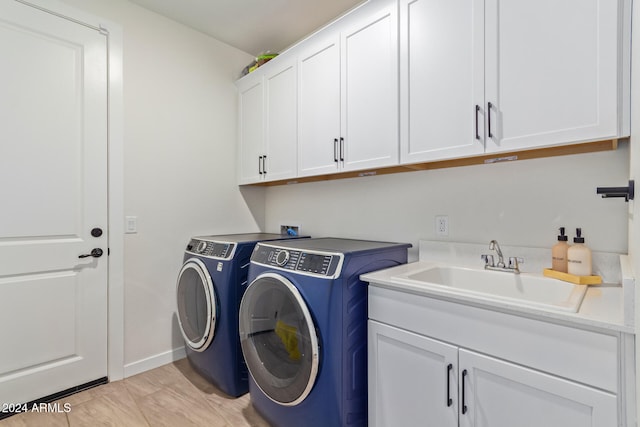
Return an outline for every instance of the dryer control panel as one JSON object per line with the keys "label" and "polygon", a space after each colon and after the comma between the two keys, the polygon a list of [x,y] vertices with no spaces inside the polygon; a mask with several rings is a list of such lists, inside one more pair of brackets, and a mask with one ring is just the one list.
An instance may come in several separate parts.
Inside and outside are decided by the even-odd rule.
{"label": "dryer control panel", "polygon": [[259,243],[255,248],[250,262],[283,270],[294,271],[298,273],[329,278],[333,278],[338,276],[342,265],[343,255],[335,253],[327,253],[311,251],[302,251],[278,247]]}
{"label": "dryer control panel", "polygon": [[196,255],[216,259],[228,259],[232,258],[236,245],[233,243],[202,240],[198,239],[191,239],[186,248],[186,252]]}

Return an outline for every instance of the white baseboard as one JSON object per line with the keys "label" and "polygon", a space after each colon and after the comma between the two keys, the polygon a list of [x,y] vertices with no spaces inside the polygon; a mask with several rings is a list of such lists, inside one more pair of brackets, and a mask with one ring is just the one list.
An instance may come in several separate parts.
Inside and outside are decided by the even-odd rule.
{"label": "white baseboard", "polygon": [[124,368],[124,377],[126,378],[176,361],[186,357],[185,347],[180,347],[175,349],[162,353],[125,365]]}

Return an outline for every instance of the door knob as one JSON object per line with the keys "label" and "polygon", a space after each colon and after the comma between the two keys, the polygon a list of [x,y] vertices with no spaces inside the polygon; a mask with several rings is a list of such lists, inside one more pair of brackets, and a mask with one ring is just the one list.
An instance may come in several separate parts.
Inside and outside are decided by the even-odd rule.
{"label": "door knob", "polygon": [[98,258],[102,256],[103,254],[103,250],[99,248],[95,248],[88,254],[83,254],[78,257],[79,258],[84,258],[91,257]]}
{"label": "door knob", "polygon": [[91,235],[96,238],[101,236],[103,234],[103,230],[101,228],[97,227],[91,230]]}

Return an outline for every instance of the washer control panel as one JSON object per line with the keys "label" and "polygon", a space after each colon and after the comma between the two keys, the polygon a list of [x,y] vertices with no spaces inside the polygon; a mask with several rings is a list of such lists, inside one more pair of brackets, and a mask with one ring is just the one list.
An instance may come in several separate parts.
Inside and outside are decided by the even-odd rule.
{"label": "washer control panel", "polygon": [[308,275],[327,277],[337,277],[339,274],[343,256],[342,254],[326,253],[311,251],[304,251],[284,248],[258,243],[255,248],[251,258],[251,262],[267,266],[285,270],[299,272]]}
{"label": "washer control panel", "polygon": [[216,259],[229,259],[233,256],[234,250],[236,245],[234,243],[203,240],[197,239],[191,239],[186,248],[186,252],[204,257]]}

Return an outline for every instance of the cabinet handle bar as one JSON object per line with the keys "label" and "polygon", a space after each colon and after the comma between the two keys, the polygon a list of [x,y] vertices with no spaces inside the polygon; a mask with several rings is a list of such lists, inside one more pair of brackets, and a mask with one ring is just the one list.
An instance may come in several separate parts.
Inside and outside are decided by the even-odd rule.
{"label": "cabinet handle bar", "polygon": [[466,414],[468,410],[467,405],[466,407],[465,390],[465,379],[468,374],[467,370],[466,369],[462,371],[462,403],[461,408],[462,414]]}
{"label": "cabinet handle bar", "polygon": [[477,105],[475,107],[475,137],[478,141],[479,140],[481,139],[479,133],[479,115],[480,107],[481,106]]}
{"label": "cabinet handle bar", "polygon": [[493,138],[493,136],[491,126],[491,110],[493,106],[494,105],[490,102],[489,101],[487,105],[488,107],[487,113],[488,123],[488,136],[489,138]]}
{"label": "cabinet handle bar", "polygon": [[446,373],[447,377],[447,389],[446,406],[449,407],[452,405],[453,401],[451,397],[450,390],[450,385],[451,371],[453,370],[453,366],[451,363],[447,365],[447,369]]}

